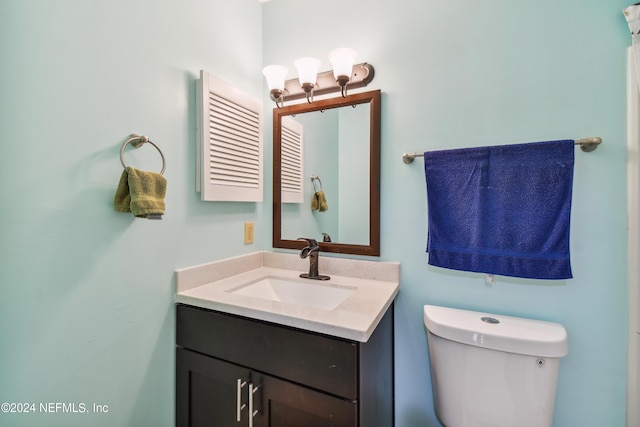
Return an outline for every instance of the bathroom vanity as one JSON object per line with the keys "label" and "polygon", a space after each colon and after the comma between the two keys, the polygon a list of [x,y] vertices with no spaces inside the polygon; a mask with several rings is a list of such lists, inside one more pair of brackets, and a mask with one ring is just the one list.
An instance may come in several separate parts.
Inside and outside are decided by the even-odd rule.
{"label": "bathroom vanity", "polygon": [[[341,290],[337,300],[324,300],[324,291],[314,295],[315,290],[304,286],[317,286],[297,277],[306,266],[297,255],[261,252],[176,272],[177,331],[176,336],[176,426],[266,426],[283,427],[348,426],[385,427],[393,425],[393,300],[398,292],[399,264],[322,258],[320,270],[333,277],[324,285]],[[305,291],[299,300],[284,291],[283,302],[276,299],[278,280],[292,282]],[[259,294],[252,290],[258,283],[262,288],[269,279],[275,290],[272,294]],[[332,290],[328,290],[329,299],[334,298]]]}
{"label": "bathroom vanity", "polygon": [[242,425],[290,427],[337,426],[392,426],[393,416],[393,309],[389,309],[369,340],[365,343],[333,337],[223,313],[184,305],[177,305],[177,426],[213,426]]}

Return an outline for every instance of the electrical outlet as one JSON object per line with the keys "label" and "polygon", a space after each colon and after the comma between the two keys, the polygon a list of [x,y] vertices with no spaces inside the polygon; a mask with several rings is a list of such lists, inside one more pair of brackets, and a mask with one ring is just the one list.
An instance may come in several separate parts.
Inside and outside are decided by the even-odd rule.
{"label": "electrical outlet", "polygon": [[250,244],[254,242],[254,223],[252,222],[245,222],[244,225],[244,243],[246,244]]}

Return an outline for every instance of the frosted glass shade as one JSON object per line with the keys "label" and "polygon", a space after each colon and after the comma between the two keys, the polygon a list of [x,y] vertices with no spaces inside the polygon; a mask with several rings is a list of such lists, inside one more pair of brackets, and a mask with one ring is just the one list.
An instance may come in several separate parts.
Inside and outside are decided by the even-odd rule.
{"label": "frosted glass shade", "polygon": [[321,64],[320,60],[313,58],[306,57],[295,60],[294,64],[298,72],[299,77],[299,81],[301,85],[308,84],[315,85],[317,77],[318,70]]}
{"label": "frosted glass shade", "polygon": [[348,48],[340,48],[333,51],[329,54],[329,59],[332,65],[335,79],[337,80],[339,76],[345,76],[349,79],[351,77],[354,61],[355,63],[356,54],[355,50]]}
{"label": "frosted glass shade", "polygon": [[273,90],[276,89],[282,91],[284,90],[285,83],[285,79],[288,71],[285,67],[278,65],[271,65],[264,67],[262,71],[266,79],[269,90]]}

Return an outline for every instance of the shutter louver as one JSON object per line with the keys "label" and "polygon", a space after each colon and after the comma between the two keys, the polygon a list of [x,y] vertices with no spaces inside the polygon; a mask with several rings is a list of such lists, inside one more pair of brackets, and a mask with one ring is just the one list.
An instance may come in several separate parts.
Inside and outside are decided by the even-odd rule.
{"label": "shutter louver", "polygon": [[282,121],[281,144],[281,198],[283,203],[303,203],[304,198],[303,169],[303,125],[288,117],[283,117]]}
{"label": "shutter louver", "polygon": [[202,111],[198,115],[203,125],[198,129],[199,139],[198,149],[199,181],[202,200],[219,201],[262,201],[262,148],[261,103],[202,70],[199,91],[199,103]]}

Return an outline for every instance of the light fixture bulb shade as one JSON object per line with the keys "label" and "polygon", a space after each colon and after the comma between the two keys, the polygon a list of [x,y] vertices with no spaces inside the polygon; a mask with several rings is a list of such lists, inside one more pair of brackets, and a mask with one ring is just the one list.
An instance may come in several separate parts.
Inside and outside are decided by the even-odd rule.
{"label": "light fixture bulb shade", "polygon": [[304,58],[300,58],[295,61],[294,64],[298,72],[300,85],[302,85],[306,83],[314,85],[316,84],[318,70],[321,64],[321,61],[315,58],[306,57]]}
{"label": "light fixture bulb shade", "polygon": [[266,79],[269,90],[277,89],[283,92],[285,84],[285,80],[288,70],[284,66],[278,65],[271,65],[264,67],[262,71]]}
{"label": "light fixture bulb shade", "polygon": [[340,48],[333,51],[329,54],[329,59],[332,65],[333,69],[334,76],[337,80],[339,76],[346,76],[350,79],[351,78],[353,66],[355,62],[356,55],[356,51],[352,49],[348,48]]}

